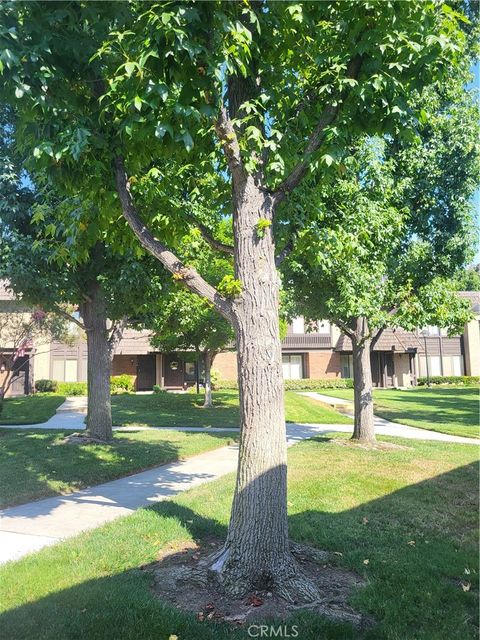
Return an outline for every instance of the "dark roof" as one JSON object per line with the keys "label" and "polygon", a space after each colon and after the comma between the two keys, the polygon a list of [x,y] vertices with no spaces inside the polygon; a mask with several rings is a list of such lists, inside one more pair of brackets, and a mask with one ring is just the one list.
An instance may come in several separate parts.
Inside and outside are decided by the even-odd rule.
{"label": "dark roof", "polygon": [[145,330],[139,331],[132,329],[126,329],[123,334],[122,338],[115,349],[115,355],[140,355],[154,352],[156,350],[150,345],[151,332]]}
{"label": "dark roof", "polygon": [[[418,353],[424,353],[424,348],[423,343],[415,334],[399,328],[395,329],[388,328],[379,332],[374,339],[373,351],[393,351],[401,353],[405,353],[412,349],[416,349]],[[337,342],[335,351],[352,352],[352,346],[351,339],[347,336],[342,334]]]}

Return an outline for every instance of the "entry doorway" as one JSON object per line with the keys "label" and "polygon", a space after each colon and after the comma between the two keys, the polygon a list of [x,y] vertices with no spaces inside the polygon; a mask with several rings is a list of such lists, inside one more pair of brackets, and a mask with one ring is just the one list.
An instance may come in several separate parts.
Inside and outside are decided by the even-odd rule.
{"label": "entry doorway", "polygon": [[137,378],[136,387],[137,391],[143,391],[152,390],[156,382],[156,354],[148,354],[146,355],[137,355]]}

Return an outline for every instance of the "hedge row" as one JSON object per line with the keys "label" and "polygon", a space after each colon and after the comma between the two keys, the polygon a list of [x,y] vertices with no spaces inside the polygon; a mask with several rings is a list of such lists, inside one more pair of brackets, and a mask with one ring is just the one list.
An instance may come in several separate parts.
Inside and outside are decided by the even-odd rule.
{"label": "hedge row", "polygon": [[[76,396],[87,395],[87,382],[62,382],[46,379],[40,379],[35,382],[35,388],[37,392],[44,392],[57,393],[66,396]],[[135,377],[127,374],[123,374],[118,376],[114,376],[110,377],[111,393],[115,394],[127,392],[133,392],[135,389]]]}
{"label": "hedge row", "polygon": [[417,381],[419,386],[424,386],[428,384],[428,381],[432,385],[464,385],[468,386],[480,384],[480,376],[430,376],[429,378],[425,377],[419,377]]}
{"label": "hedge row", "polygon": [[[334,378],[330,379],[288,379],[284,381],[285,386],[285,390],[301,391],[306,390],[333,389],[338,389],[353,388],[353,379],[349,378]],[[238,382],[235,380],[219,380],[215,382],[214,388],[217,390],[238,389]]]}

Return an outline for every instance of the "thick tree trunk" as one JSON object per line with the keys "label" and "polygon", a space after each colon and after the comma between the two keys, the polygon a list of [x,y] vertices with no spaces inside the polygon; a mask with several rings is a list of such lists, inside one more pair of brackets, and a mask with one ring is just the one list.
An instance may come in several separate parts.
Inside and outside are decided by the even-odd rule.
{"label": "thick tree trunk", "polygon": [[354,406],[355,408],[353,440],[368,444],[375,442],[371,366],[370,352],[371,346],[371,340],[369,336],[367,323],[365,318],[358,318],[356,322],[355,334],[352,338],[353,356],[354,388]]}
{"label": "thick tree trunk", "polygon": [[212,395],[211,374],[211,368],[214,356],[214,354],[208,350],[204,352],[205,381],[204,382],[205,385],[204,390],[204,408],[209,408],[213,407]]}
{"label": "thick tree trunk", "polygon": [[95,284],[90,293],[90,300],[82,305],[82,312],[87,338],[87,352],[88,356],[87,371],[88,404],[87,417],[87,430],[90,436],[105,441],[112,439],[112,425],[110,387],[111,363],[109,337],[107,326],[106,300],[100,285]]}
{"label": "thick tree trunk", "polygon": [[241,203],[234,213],[236,276],[242,284],[242,292],[235,301],[236,321],[235,325],[240,403],[240,443],[238,473],[229,529],[225,545],[212,566],[225,590],[232,595],[239,596],[253,589],[264,589],[274,591],[288,600],[316,600],[318,594],[312,584],[304,578],[290,553],[287,520],[287,468],[281,345],[279,331],[279,279],[275,265],[274,244],[271,227],[267,227],[265,234],[257,233],[258,218],[272,220],[272,206],[268,196],[256,186],[252,177],[247,177],[241,194],[237,194],[236,201]]}

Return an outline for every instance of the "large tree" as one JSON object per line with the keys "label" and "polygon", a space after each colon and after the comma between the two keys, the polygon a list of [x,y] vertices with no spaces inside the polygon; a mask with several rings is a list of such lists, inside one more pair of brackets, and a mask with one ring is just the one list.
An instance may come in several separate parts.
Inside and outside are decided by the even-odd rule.
{"label": "large tree", "polygon": [[111,365],[115,349],[128,322],[133,322],[144,310],[148,296],[157,296],[161,286],[153,260],[144,256],[140,261],[129,249],[121,255],[109,246],[108,233],[92,225],[89,233],[74,243],[66,243],[62,225],[55,215],[61,210],[66,217],[78,216],[87,203],[77,198],[67,198],[56,195],[52,189],[39,190],[21,170],[21,160],[9,140],[14,129],[13,124],[4,124],[2,140],[3,172],[0,176],[0,192],[3,196],[3,206],[0,210],[0,278],[6,281],[24,305],[39,306],[50,313],[39,323],[30,324],[19,334],[20,326],[10,318],[12,335],[34,334],[36,342],[43,341],[49,335],[59,337],[59,332],[46,331],[47,321],[54,313],[65,321],[76,323],[86,337],[87,351],[87,380],[88,394],[87,429],[89,436],[102,440],[109,440],[112,436],[112,423],[110,397]]}
{"label": "large tree", "polygon": [[338,168],[338,177],[327,186],[320,186],[314,199],[309,192],[305,208],[307,220],[299,232],[295,250],[285,265],[285,283],[293,302],[294,311],[310,318],[327,318],[338,325],[351,340],[353,357],[355,420],[353,439],[371,443],[375,440],[370,355],[377,338],[385,327],[400,327],[410,330],[432,324],[459,334],[470,315],[469,303],[455,295],[455,277],[472,258],[475,245],[475,224],[472,197],[480,178],[480,115],[476,95],[464,88],[467,77],[458,71],[457,76],[429,90],[422,98],[423,115],[415,137],[406,142],[393,136],[360,138],[351,149],[351,155]]}
{"label": "large tree", "polygon": [[[287,247],[276,247],[273,221],[288,223],[299,213],[284,205],[305,178],[327,174],[334,155],[342,155],[353,134],[392,131],[405,126],[409,93],[434,78],[450,73],[461,56],[465,38],[457,23],[463,18],[447,4],[418,2],[300,3],[163,2],[157,3],[6,3],[2,4],[4,84],[3,97],[14,104],[19,120],[18,145],[30,155],[29,166],[56,184],[102,201],[98,215],[112,219],[119,209],[141,244],[192,291],[208,300],[234,326],[238,356],[241,435],[238,474],[228,535],[223,550],[211,561],[210,572],[228,593],[241,594],[253,588],[269,588],[289,600],[317,600],[320,596],[291,556],[288,538],[286,488],[286,451],[279,318],[279,279],[276,267],[277,254],[285,255]],[[218,290],[174,253],[176,231],[184,224],[185,212],[203,210],[202,223],[210,224],[218,211],[227,205],[233,215],[233,249],[235,278]],[[74,233],[79,221],[70,222]]]}

